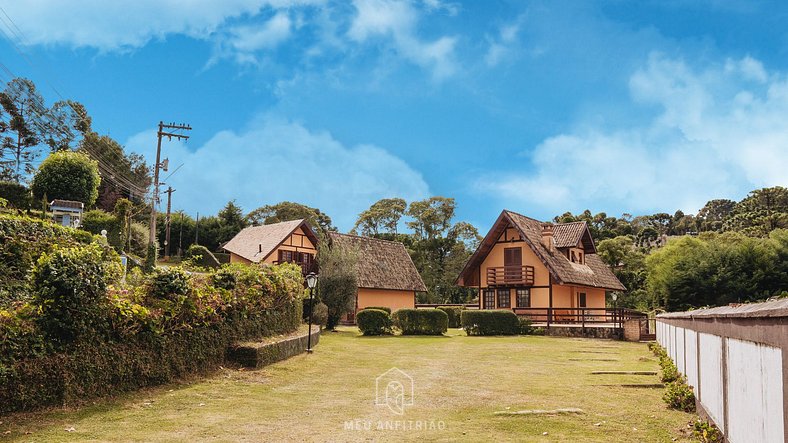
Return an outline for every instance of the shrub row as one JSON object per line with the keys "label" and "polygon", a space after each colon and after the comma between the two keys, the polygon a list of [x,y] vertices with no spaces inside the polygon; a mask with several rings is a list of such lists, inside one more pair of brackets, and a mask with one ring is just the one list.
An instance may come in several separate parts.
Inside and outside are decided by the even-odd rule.
{"label": "shrub row", "polygon": [[461,314],[464,309],[463,307],[445,306],[440,306],[436,308],[443,311],[448,315],[448,327],[453,328],[457,328],[461,327]]}
{"label": "shrub row", "polygon": [[441,335],[447,331],[448,325],[448,317],[445,311],[437,309],[415,309],[403,308],[395,311],[392,315],[394,326],[401,330],[403,335]]}
{"label": "shrub row", "polygon": [[693,390],[687,383],[685,376],[679,373],[674,363],[667,353],[665,349],[655,342],[648,345],[654,355],[658,357],[662,371],[661,380],[666,383],[663,399],[667,404],[669,408],[689,412],[695,412],[696,409],[695,398]]}
{"label": "shrub row", "polygon": [[[42,254],[32,271],[32,299],[0,312],[0,413],[57,404],[164,382],[190,373],[208,370],[223,362],[226,347],[233,341],[292,331],[300,324],[303,289],[300,267],[294,265],[266,266],[227,265],[219,275],[190,275],[178,268],[159,268],[138,286],[124,286],[116,284],[120,276],[118,257],[111,248],[93,243],[86,245],[67,245]],[[216,281],[233,281],[221,287],[214,285]],[[129,280],[139,280],[141,276],[131,275]]]}
{"label": "shrub row", "polygon": [[365,308],[356,314],[356,321],[360,331],[366,336],[371,336],[388,335],[393,333],[392,329],[393,325],[392,319],[388,312],[380,309],[372,308]]}
{"label": "shrub row", "polygon": [[510,310],[463,310],[461,314],[461,324],[467,335],[481,336],[498,335],[516,335],[520,333],[520,322],[516,314]]}
{"label": "shrub row", "polygon": [[23,185],[14,182],[0,181],[0,197],[6,200],[9,207],[21,210],[27,210],[31,208],[32,196],[30,190]]}

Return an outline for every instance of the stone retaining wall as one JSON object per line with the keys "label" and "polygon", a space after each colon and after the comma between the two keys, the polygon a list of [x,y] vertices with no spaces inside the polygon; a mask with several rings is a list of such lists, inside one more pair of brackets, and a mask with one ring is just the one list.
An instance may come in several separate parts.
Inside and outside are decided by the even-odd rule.
{"label": "stone retaining wall", "polygon": [[[253,368],[257,369],[299,354],[305,352],[307,348],[308,338],[306,331],[299,335],[284,338],[278,341],[267,343],[244,344],[232,346],[228,351],[228,360],[238,363],[245,367]],[[313,348],[318,344],[321,332],[319,326],[313,326],[311,344]]]}

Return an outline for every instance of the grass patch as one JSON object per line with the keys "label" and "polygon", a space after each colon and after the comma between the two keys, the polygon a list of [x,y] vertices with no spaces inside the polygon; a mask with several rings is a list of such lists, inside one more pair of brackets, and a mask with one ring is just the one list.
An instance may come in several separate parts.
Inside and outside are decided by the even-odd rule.
{"label": "grass patch", "polygon": [[[661,390],[625,388],[619,385],[645,382],[658,383],[660,378],[617,374],[590,375],[591,371],[614,371],[625,363],[628,370],[653,371],[658,367],[654,361],[639,361],[649,350],[641,343],[620,343],[610,350],[620,362],[586,361],[566,361],[581,350],[614,343],[596,340],[533,336],[521,337],[468,337],[460,330],[450,328],[445,337],[411,336],[361,337],[356,328],[341,328],[339,333],[324,333],[314,355],[303,354],[256,371],[224,368],[205,380],[190,383],[170,385],[126,395],[75,410],[60,410],[0,417],[0,436],[21,441],[263,441],[563,441],[586,442],[609,441],[612,435],[619,442],[666,441],[692,441],[682,431],[694,415],[667,409],[661,398]],[[414,403],[400,416],[375,403],[375,378],[394,366],[414,377]],[[444,423],[442,429],[378,430],[377,424],[395,421],[432,421]],[[555,411],[579,409],[584,414],[494,414],[498,411]],[[362,424],[372,422],[371,428],[346,427],[347,422]]]}

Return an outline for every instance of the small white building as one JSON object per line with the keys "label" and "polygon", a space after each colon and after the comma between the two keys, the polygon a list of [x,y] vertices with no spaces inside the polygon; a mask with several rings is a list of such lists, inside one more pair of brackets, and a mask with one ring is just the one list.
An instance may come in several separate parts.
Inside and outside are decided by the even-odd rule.
{"label": "small white building", "polygon": [[84,205],[82,202],[66,200],[60,200],[56,199],[49,204],[50,210],[53,214],[53,221],[58,224],[68,227],[79,227],[81,224],[82,215],[84,210]]}

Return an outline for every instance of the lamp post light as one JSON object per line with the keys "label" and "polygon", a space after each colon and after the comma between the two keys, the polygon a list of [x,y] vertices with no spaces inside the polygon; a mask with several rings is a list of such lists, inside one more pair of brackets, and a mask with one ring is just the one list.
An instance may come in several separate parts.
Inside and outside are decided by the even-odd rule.
{"label": "lamp post light", "polygon": [[617,323],[619,319],[618,317],[617,306],[617,301],[618,295],[615,293],[611,293],[611,298],[613,302],[614,314],[613,312],[614,318],[614,323]]}
{"label": "lamp post light", "polygon": [[313,351],[311,347],[312,324],[313,314],[313,292],[318,280],[318,276],[313,272],[311,272],[305,277],[307,285],[309,289],[310,298],[309,309],[309,318],[308,323],[309,327],[308,332],[308,342],[306,352],[311,354]]}

